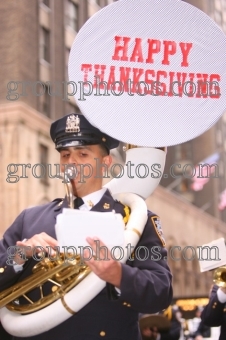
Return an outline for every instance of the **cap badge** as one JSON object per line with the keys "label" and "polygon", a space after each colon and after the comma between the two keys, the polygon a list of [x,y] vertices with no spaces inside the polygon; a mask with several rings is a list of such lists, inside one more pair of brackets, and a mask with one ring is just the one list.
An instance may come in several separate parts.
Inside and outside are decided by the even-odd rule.
{"label": "cap badge", "polygon": [[80,119],[77,114],[76,116],[74,115],[70,115],[67,119],[66,123],[66,127],[65,132],[70,133],[75,132],[77,132],[75,133],[80,132]]}

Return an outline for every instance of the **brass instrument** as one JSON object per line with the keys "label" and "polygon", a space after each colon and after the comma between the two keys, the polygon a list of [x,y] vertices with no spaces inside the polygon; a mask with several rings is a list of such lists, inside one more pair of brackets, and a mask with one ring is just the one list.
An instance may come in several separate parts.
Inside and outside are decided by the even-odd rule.
{"label": "brass instrument", "polygon": [[[62,297],[70,290],[82,281],[82,279],[88,275],[91,270],[86,266],[79,266],[79,256],[68,262],[69,256],[67,253],[67,262],[65,261],[64,254],[60,254],[59,258],[53,262],[50,259],[46,258],[33,267],[33,274],[27,278],[0,293],[0,308],[6,306],[11,311],[23,314],[27,314],[42,309]],[[40,288],[40,299],[35,302],[27,297],[26,293],[36,288]],[[43,295],[43,284],[48,281],[53,283],[52,292],[46,296]],[[18,298],[23,296],[29,303],[21,305],[17,303]]]}
{"label": "brass instrument", "polygon": [[[27,278],[0,293],[0,308],[6,306],[11,311],[23,314],[27,314],[41,309],[49,305],[60,298],[63,300],[63,296],[83,280],[91,271],[89,267],[85,265],[80,265],[80,257],[79,255],[72,258],[72,254],[56,253],[56,258],[52,257],[52,260],[45,258],[33,267],[33,274]],[[69,207],[73,209],[73,195],[72,188],[69,178],[65,182],[65,189]],[[34,302],[25,294],[38,287],[40,291],[40,300]],[[44,297],[43,290],[43,285],[48,281],[54,284],[52,287],[52,292],[48,295]],[[28,302],[28,304],[18,305],[18,298],[23,296]],[[64,174],[64,180],[66,177]]]}
{"label": "brass instrument", "polygon": [[226,288],[226,266],[222,266],[222,267],[217,268],[214,272],[213,282],[220,287]]}
{"label": "brass instrument", "polygon": [[[1,323],[8,333],[18,337],[24,337],[33,336],[49,330],[55,327],[66,320],[81,309],[103,290],[106,285],[106,283],[93,273],[88,266],[84,265],[79,256],[70,259],[70,253],[60,254],[58,249],[58,258],[52,257],[41,260],[33,269],[33,274],[29,277],[0,293],[0,313]],[[159,183],[161,176],[157,179],[150,176],[144,178],[136,176],[133,180],[133,187],[131,191],[131,180],[127,175],[120,178],[114,178],[104,186],[111,191],[114,199],[118,200],[131,208],[131,213],[125,231],[125,236],[126,242],[131,244],[135,247],[145,226],[147,219],[147,208],[144,201],[155,189]],[[128,149],[126,153],[126,161],[136,164],[146,164],[150,167],[153,162],[161,164],[164,168],[166,152],[154,148],[134,147],[127,145]],[[77,174],[73,164],[60,179],[64,179],[67,200],[69,208],[73,208],[73,192],[70,179],[74,178]],[[31,301],[29,294],[33,289],[39,289],[40,297],[39,301]],[[48,295],[44,294],[47,282],[53,283],[52,290]],[[19,304],[17,299],[21,297],[25,298],[25,304]],[[125,263],[128,258],[124,257],[121,262]]]}
{"label": "brass instrument", "polygon": [[170,322],[172,318],[172,306],[171,305],[166,309],[164,310],[163,314]]}
{"label": "brass instrument", "polygon": [[[73,209],[74,208],[73,199],[73,190],[72,185],[70,179],[74,171],[74,169],[72,168],[68,168],[65,172],[65,173],[60,175],[59,178],[64,179],[64,186],[67,200],[69,208]],[[75,175],[76,177],[76,174]]]}

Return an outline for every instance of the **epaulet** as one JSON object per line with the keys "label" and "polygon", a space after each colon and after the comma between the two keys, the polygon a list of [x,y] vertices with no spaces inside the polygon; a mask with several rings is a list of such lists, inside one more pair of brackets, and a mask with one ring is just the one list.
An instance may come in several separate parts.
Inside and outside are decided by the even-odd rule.
{"label": "epaulet", "polygon": [[130,216],[131,210],[129,206],[123,204],[122,202],[115,200],[117,202],[121,204],[123,208],[123,214],[124,212],[123,220],[125,224],[125,226],[128,222]]}
{"label": "epaulet", "polygon": [[124,209],[125,215],[123,219],[125,224],[126,225],[129,219],[131,211],[130,207],[126,205],[124,205]]}

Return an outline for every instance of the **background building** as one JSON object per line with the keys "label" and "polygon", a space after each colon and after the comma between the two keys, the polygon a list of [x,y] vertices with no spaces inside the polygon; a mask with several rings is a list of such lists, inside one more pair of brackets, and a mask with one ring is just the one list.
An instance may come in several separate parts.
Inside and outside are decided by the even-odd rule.
{"label": "background building", "polygon": [[2,80],[0,85],[1,101],[23,101],[31,107],[48,117],[54,120],[69,112],[79,111],[72,97],[68,98],[64,95],[65,83],[68,79],[68,58],[71,46],[78,31],[85,21],[102,7],[113,1],[109,0],[63,0],[59,1],[49,0],[39,0],[29,1],[29,6],[27,0],[18,2],[10,0],[6,3],[1,2],[0,7],[2,18],[0,25],[0,29],[4,33],[0,43],[0,47],[2,52],[2,68],[1,70]]}
{"label": "background building", "polygon": [[[68,76],[67,72],[68,66],[68,58],[71,46],[78,31],[85,21],[101,8],[111,2],[110,0],[63,0],[57,1],[51,0],[17,1],[0,2],[1,19],[0,26],[2,37],[0,41],[1,61],[0,104],[0,135],[1,167],[0,178],[1,196],[0,200],[1,218],[0,234],[4,231],[13,221],[18,214],[26,207],[48,202],[55,198],[64,196],[63,184],[53,179],[49,178],[48,173],[44,171],[44,167],[35,165],[39,164],[59,164],[59,154],[55,150],[49,135],[49,128],[52,121],[72,112],[79,112],[73,97],[66,96]],[[28,164],[25,175],[25,166],[13,166],[13,164]]]}
{"label": "background building", "polygon": [[[32,0],[15,1],[10,0],[0,3],[1,18],[0,25],[1,36],[0,45],[1,56],[0,109],[0,150],[1,160],[0,183],[0,206],[1,216],[0,235],[24,208],[48,202],[56,198],[65,196],[62,182],[53,178],[56,173],[54,165],[59,163],[59,156],[49,136],[49,128],[52,121],[72,112],[80,112],[72,96],[68,98],[65,94],[68,77],[67,73],[69,52],[77,32],[87,19],[100,9],[113,1],[107,0]],[[161,216],[168,248],[179,245],[182,249],[187,246],[196,246],[220,237],[226,233],[225,225],[220,219],[226,220],[225,213],[220,213],[217,207],[220,192],[226,187],[224,166],[225,162],[224,156],[226,145],[224,141],[226,117],[223,117],[221,121],[206,133],[194,140],[168,149],[166,171],[175,163],[189,163],[196,164],[216,151],[221,153],[219,166],[221,178],[210,180],[201,192],[196,193],[190,190],[190,181],[183,177],[179,181],[174,178],[163,179],[161,183],[164,187],[159,187],[147,202],[149,209]],[[207,296],[212,279],[212,273],[200,274],[197,261],[175,261],[168,258],[174,275],[174,296],[177,298],[197,296]],[[215,19],[220,20],[225,30],[225,1],[193,1]],[[45,164],[52,164],[52,169],[47,168]]]}

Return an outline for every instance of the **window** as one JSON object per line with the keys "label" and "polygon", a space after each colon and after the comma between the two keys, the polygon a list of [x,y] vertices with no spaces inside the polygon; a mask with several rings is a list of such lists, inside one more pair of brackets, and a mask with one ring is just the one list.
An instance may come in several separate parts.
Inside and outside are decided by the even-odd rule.
{"label": "window", "polygon": [[44,0],[42,1],[43,3],[44,4],[48,7],[50,7],[50,0]]}
{"label": "window", "polygon": [[50,8],[50,0],[39,0],[39,2]]}
{"label": "window", "polygon": [[68,63],[69,59],[70,49],[66,48],[65,51],[65,81],[68,81]]}
{"label": "window", "polygon": [[173,168],[173,172],[177,177],[177,175],[182,177],[175,178],[174,183],[175,183],[174,190],[183,195],[186,195],[187,200],[192,200],[192,197],[191,197],[187,195],[191,192],[190,185],[190,181],[189,177],[193,174],[189,173],[192,171],[191,165],[190,167],[189,164],[192,164],[192,146],[191,142],[187,142],[182,144],[174,146],[174,158],[173,162],[174,164],[172,170]]}
{"label": "window", "polygon": [[51,103],[50,100],[49,89],[47,85],[46,85],[44,86],[43,87],[43,91],[41,96],[40,94],[39,100],[40,102],[39,107],[39,111],[44,114],[48,117],[50,117],[50,111],[51,108],[50,103]]}
{"label": "window", "polygon": [[47,61],[48,62],[50,62],[50,32],[46,29],[43,27],[41,27],[40,36],[40,59],[43,59]]}
{"label": "window", "polygon": [[78,21],[78,5],[69,0],[68,0],[66,6],[66,25],[70,26],[72,28],[77,32],[79,28]]}
{"label": "window", "polygon": [[[42,144],[39,145],[40,159],[40,173],[38,175],[40,178],[42,183],[47,184],[48,184],[48,165],[47,167],[48,161],[48,147]],[[36,171],[38,172],[38,168]]]}

